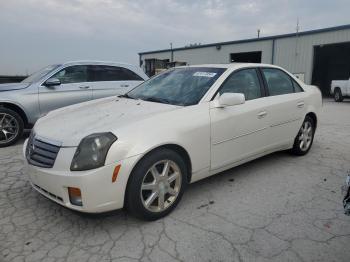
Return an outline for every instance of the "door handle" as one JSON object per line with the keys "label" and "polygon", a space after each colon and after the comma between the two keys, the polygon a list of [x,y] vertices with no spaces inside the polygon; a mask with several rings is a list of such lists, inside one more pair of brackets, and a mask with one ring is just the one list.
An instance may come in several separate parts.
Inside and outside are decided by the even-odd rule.
{"label": "door handle", "polygon": [[258,116],[259,119],[264,118],[267,114],[267,112],[266,111],[262,111],[260,112],[259,112],[257,116]]}
{"label": "door handle", "polygon": [[88,89],[90,87],[88,86],[79,86],[80,89]]}
{"label": "door handle", "polygon": [[297,107],[300,108],[302,108],[304,105],[305,104],[304,101],[301,101],[297,103]]}
{"label": "door handle", "polygon": [[127,84],[122,84],[121,87],[129,87],[129,85]]}

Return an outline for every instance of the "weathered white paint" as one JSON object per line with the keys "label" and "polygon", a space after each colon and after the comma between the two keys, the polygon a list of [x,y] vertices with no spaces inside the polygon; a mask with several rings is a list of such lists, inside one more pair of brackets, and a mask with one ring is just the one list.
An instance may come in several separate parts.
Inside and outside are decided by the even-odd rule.
{"label": "weathered white paint", "polygon": [[[244,102],[238,105],[226,105],[217,101],[219,97],[212,99],[224,81],[236,70],[248,67],[269,66],[265,64],[253,64],[236,63],[223,65],[202,65],[206,67],[223,67],[227,69],[216,81],[202,98],[199,103],[191,106],[179,106],[133,99],[111,97],[79,104],[53,111],[38,120],[33,130],[34,134],[48,141],[59,141],[62,146],[52,168],[41,168],[27,163],[29,177],[32,184],[39,186],[34,188],[54,201],[69,208],[86,212],[103,212],[123,207],[128,180],[134,168],[145,155],[157,148],[170,144],[182,147],[188,153],[192,171],[191,182],[193,182],[275,151],[290,149],[306,115],[311,112],[317,114],[322,102],[320,91],[315,87],[304,84],[292,76],[305,91],[280,95],[262,97]],[[89,134],[111,132],[118,138],[109,149],[104,166],[94,169],[82,171],[71,171],[70,167],[78,145]],[[84,206],[71,205],[67,187],[80,187]],[[112,175],[117,165],[122,165],[116,182],[112,184]],[[60,201],[40,188],[60,197]],[[25,155],[26,142],[23,150]]]}

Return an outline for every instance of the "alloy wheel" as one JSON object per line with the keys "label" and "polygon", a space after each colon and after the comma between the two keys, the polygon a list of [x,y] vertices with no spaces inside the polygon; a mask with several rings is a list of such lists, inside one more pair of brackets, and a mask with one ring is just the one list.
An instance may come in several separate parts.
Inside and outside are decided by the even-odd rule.
{"label": "alloy wheel", "polygon": [[181,188],[182,176],[181,170],[177,164],[173,161],[169,160],[163,160],[154,164],[146,173],[142,182],[140,195],[142,202],[143,206],[148,210],[152,212],[161,212],[165,210],[173,204],[177,198]]}
{"label": "alloy wheel", "polygon": [[15,139],[19,132],[19,124],[16,118],[9,114],[5,113],[0,113],[0,144],[3,144],[8,143]]}
{"label": "alloy wheel", "polygon": [[307,151],[309,148],[312,142],[313,134],[313,128],[312,123],[308,122],[310,121],[305,121],[302,126],[299,133],[299,139],[298,137],[299,142],[299,146],[302,151]]}

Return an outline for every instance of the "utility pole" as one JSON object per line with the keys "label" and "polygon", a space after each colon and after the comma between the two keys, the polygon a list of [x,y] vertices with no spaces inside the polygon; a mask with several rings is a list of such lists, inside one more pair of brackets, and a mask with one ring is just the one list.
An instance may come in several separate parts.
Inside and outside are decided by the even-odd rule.
{"label": "utility pole", "polygon": [[173,45],[174,44],[170,43],[171,55],[171,61],[172,63],[174,59],[173,52]]}
{"label": "utility pole", "polygon": [[260,31],[262,30],[258,29],[257,30],[257,37],[260,38]]}
{"label": "utility pole", "polygon": [[300,28],[299,23],[299,16],[297,19],[296,32],[297,37],[298,36]]}
{"label": "utility pole", "polygon": [[297,18],[296,29],[296,37],[295,52],[295,57],[299,56],[298,55],[298,46],[299,32],[300,28],[299,21],[299,17]]}

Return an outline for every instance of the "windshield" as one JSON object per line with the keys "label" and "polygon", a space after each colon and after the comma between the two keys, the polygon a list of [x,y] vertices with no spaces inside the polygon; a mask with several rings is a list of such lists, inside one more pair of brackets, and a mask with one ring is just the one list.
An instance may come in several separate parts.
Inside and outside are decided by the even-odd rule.
{"label": "windshield", "polygon": [[62,65],[57,64],[55,65],[51,65],[44,68],[34,73],[28,77],[23,80],[22,82],[25,83],[31,83],[35,82],[39,80],[46,75],[60,66]]}
{"label": "windshield", "polygon": [[186,106],[197,104],[213,84],[226,69],[224,68],[189,67],[177,68],[169,70],[143,83],[125,95],[126,97],[148,101],[171,104],[175,105]]}

